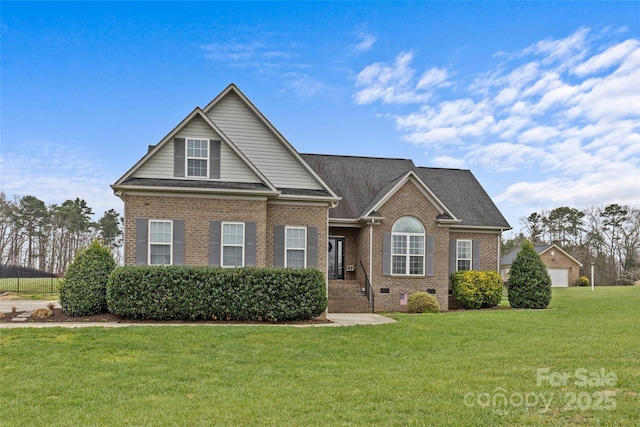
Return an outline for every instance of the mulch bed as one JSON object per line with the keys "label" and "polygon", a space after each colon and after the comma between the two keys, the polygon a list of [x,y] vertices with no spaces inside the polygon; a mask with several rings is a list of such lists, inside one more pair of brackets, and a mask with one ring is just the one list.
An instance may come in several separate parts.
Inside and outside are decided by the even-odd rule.
{"label": "mulch bed", "polygon": [[[250,324],[275,325],[320,324],[332,323],[331,321],[317,318],[307,320],[278,322],[270,321],[264,321],[260,322],[256,321],[210,320],[206,321],[178,320],[165,321],[151,320],[136,320],[128,319],[109,313],[87,316],[70,316],[66,314],[59,308],[54,308],[52,316],[45,319],[37,319],[32,316],[22,323],[36,322],[41,323],[78,323],[95,322],[128,323],[143,324],[147,323],[162,324]],[[11,322],[12,319],[23,312],[12,312],[10,313],[3,313],[4,318],[0,318],[0,323],[4,323]]]}

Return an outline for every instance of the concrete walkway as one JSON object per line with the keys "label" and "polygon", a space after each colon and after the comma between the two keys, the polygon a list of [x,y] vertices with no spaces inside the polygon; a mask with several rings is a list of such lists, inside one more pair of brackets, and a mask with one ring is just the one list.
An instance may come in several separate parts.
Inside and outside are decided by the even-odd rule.
{"label": "concrete walkway", "polygon": [[[58,327],[71,328],[94,327],[115,327],[138,326],[248,326],[241,324],[216,324],[206,323],[200,324],[196,323],[184,324],[158,323],[126,323],[104,322],[68,322],[64,323],[32,322],[0,322],[0,329],[5,328],[35,328]],[[329,313],[326,318],[334,323],[314,324],[285,325],[263,324],[250,324],[257,326],[282,326],[305,327],[330,327],[364,325],[379,325],[398,322],[396,320],[380,315],[372,313]],[[55,301],[31,300],[12,300],[0,299],[0,312],[9,313],[13,311],[14,306],[18,312],[31,312],[36,309],[47,307],[48,303],[52,302],[56,304],[56,308],[60,308],[59,302]]]}

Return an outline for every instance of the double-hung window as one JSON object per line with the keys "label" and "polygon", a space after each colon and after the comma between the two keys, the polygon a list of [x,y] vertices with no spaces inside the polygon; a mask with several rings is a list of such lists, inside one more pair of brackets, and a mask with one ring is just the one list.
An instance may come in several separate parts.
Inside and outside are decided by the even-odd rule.
{"label": "double-hung window", "polygon": [[456,266],[458,271],[467,270],[471,270],[472,264],[472,240],[457,240],[457,255]]}
{"label": "double-hung window", "polygon": [[245,243],[244,223],[222,223],[222,267],[240,267],[244,266],[244,241]]}
{"label": "double-hung window", "polygon": [[298,268],[306,268],[306,235],[307,229],[303,227],[286,227],[285,238],[285,267]]}
{"label": "double-hung window", "polygon": [[149,265],[172,265],[172,221],[164,220],[149,220]]}
{"label": "double-hung window", "polygon": [[416,219],[411,217],[402,217],[396,221],[392,229],[392,243],[391,247],[392,263],[392,274],[397,275],[424,275],[425,247],[425,233],[424,228],[420,222]]}
{"label": "double-hung window", "polygon": [[186,148],[187,176],[192,177],[208,177],[209,175],[208,171],[209,165],[208,166],[209,154],[209,141],[206,139],[186,139]]}

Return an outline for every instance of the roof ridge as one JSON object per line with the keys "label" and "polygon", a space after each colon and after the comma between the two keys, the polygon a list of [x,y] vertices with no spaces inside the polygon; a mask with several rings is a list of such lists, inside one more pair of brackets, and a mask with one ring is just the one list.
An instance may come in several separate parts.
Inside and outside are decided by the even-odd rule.
{"label": "roof ridge", "polygon": [[348,155],[331,154],[311,153],[299,153],[302,155],[320,156],[329,157],[357,158],[366,159],[389,160],[395,160],[408,161],[413,163],[413,159],[401,158],[386,157],[372,156]]}

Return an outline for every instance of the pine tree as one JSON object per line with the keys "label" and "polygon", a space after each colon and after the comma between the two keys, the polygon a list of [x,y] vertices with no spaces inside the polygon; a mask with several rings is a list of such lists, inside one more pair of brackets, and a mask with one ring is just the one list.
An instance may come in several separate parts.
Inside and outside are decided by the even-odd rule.
{"label": "pine tree", "polygon": [[508,281],[508,296],[510,304],[513,308],[525,308],[542,309],[547,307],[551,299],[551,279],[543,262],[530,241],[526,241],[514,260],[510,269],[510,275]]}

